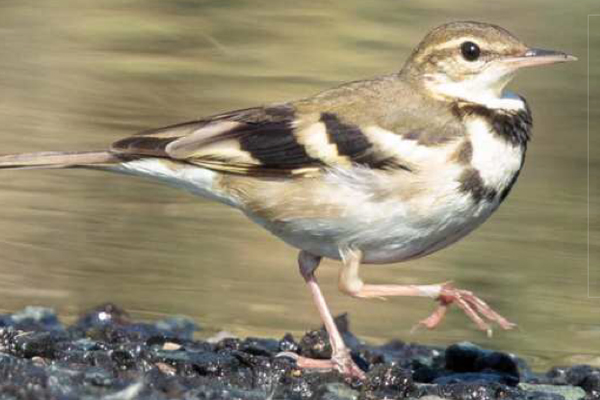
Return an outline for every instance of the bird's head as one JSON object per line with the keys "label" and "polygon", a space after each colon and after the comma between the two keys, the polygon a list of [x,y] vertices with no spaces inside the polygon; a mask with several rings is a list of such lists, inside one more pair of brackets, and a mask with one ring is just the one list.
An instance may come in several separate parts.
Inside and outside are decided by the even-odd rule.
{"label": "bird's head", "polygon": [[496,25],[476,22],[453,22],[435,28],[425,37],[413,52],[402,69],[401,74],[412,81],[422,85],[431,96],[451,100],[460,99],[486,105],[491,105],[502,97],[503,89],[512,78],[517,70],[523,67],[542,65],[576,60],[575,57],[557,51],[536,49],[529,47],[506,30]]}

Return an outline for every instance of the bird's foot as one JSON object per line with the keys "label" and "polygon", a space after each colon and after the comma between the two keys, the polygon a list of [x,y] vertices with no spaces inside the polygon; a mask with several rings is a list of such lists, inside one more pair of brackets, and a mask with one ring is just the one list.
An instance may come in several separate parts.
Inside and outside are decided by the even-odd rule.
{"label": "bird's foot", "polygon": [[324,371],[336,370],[346,377],[364,380],[366,377],[365,373],[354,363],[349,353],[345,353],[335,356],[328,360],[320,359],[315,359],[304,357],[292,352],[282,352],[276,355],[279,357],[288,357],[295,360],[297,366],[301,369],[310,369]]}
{"label": "bird's foot", "polygon": [[492,336],[492,329],[488,322],[494,323],[498,324],[501,328],[507,330],[516,327],[516,324],[509,321],[496,312],[485,302],[469,291],[455,288],[451,283],[443,283],[441,288],[440,293],[436,300],[440,303],[437,309],[427,318],[419,322],[419,326],[423,326],[429,329],[433,329],[438,326],[443,319],[449,306],[454,303],[463,310],[468,317],[476,324],[478,328],[486,332],[488,336]]}

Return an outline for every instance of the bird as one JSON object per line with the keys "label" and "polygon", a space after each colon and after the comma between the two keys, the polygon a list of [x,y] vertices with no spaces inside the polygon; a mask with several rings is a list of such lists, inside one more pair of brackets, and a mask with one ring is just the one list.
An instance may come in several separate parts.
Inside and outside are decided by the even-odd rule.
{"label": "bird", "polygon": [[337,282],[341,292],[357,298],[383,298],[395,296],[427,297],[438,302],[436,310],[418,324],[432,329],[442,321],[450,304],[456,304],[483,331],[491,333],[493,323],[506,330],[516,326],[471,292],[459,289],[449,282],[423,285],[367,284],[359,276],[360,265],[404,262],[429,255],[458,241],[483,223],[507,197],[522,170],[532,131],[532,114],[524,97],[504,89],[520,68],[573,61],[577,58],[562,52],[530,47],[499,25],[472,21],[455,21],[433,28],[410,54],[400,70],[387,75],[346,83],[303,99],[241,109],[135,134],[120,140],[101,151],[24,153],[0,156],[0,169],[84,168],[150,178],[232,207],[299,251],[298,264],[329,338],[333,355],[327,360],[305,358],[291,352],[280,355],[292,357],[300,368],[338,371],[348,377],[365,378],[365,371],[358,367],[336,326],[314,273],[323,258],[342,261]]}

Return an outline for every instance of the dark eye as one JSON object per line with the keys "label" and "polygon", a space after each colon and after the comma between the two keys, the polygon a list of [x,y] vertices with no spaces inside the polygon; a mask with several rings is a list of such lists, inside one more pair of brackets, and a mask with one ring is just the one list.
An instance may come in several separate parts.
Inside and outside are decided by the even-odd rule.
{"label": "dark eye", "polygon": [[468,61],[474,61],[478,59],[480,55],[481,51],[478,45],[472,42],[468,41],[461,44],[461,51],[464,58]]}

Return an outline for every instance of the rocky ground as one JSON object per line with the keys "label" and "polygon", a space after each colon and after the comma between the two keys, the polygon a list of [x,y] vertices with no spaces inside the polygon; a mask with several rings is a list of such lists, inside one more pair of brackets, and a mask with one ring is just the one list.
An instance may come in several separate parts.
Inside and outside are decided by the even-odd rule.
{"label": "rocky ground", "polygon": [[281,351],[291,351],[310,357],[325,358],[331,353],[323,330],[309,332],[297,342],[290,334],[278,340],[261,338],[194,340],[193,335],[197,328],[193,321],[183,318],[170,318],[152,323],[133,322],[126,312],[109,303],[86,313],[73,325],[64,327],[50,309],[30,307],[16,314],[0,315],[0,399],[217,399],[221,400],[238,399],[399,399],[410,398],[559,400],[564,399],[600,399],[600,369],[583,365],[566,368],[556,367],[543,374],[533,373],[524,361],[509,354],[482,349],[469,343],[459,343],[445,349],[393,341],[379,347],[362,343],[348,330],[346,318],[342,315],[337,321],[358,365],[368,372],[366,381],[349,381],[335,372],[321,373],[298,370],[291,359],[274,356]]}

